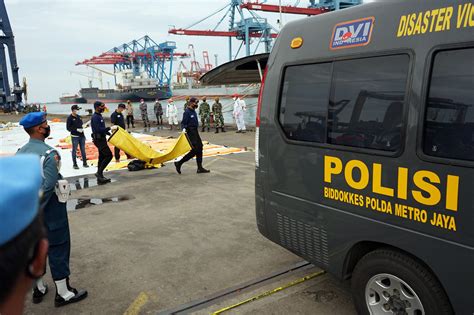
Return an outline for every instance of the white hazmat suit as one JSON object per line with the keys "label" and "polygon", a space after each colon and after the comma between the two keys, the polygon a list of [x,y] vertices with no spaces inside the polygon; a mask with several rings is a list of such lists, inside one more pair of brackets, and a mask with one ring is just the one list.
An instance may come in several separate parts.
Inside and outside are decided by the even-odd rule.
{"label": "white hazmat suit", "polygon": [[236,132],[241,132],[246,130],[244,119],[244,113],[246,110],[246,102],[238,97],[234,97],[234,103],[233,116],[236,122],[238,131]]}
{"label": "white hazmat suit", "polygon": [[178,111],[176,106],[173,101],[169,102],[168,103],[166,109],[166,116],[170,125],[178,125]]}

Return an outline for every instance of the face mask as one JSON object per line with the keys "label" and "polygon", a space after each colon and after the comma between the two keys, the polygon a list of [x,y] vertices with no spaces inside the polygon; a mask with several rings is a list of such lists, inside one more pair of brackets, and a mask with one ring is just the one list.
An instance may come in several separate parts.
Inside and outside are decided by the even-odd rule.
{"label": "face mask", "polygon": [[43,135],[45,139],[49,137],[51,132],[51,130],[50,126],[46,126],[48,127],[42,127],[45,131],[45,133]]}
{"label": "face mask", "polygon": [[235,101],[238,99],[235,97],[232,99]]}
{"label": "face mask", "polygon": [[99,108],[99,113],[103,113],[105,110],[105,108]]}
{"label": "face mask", "polygon": [[77,110],[73,110],[72,113],[75,115],[77,115],[78,111]]}

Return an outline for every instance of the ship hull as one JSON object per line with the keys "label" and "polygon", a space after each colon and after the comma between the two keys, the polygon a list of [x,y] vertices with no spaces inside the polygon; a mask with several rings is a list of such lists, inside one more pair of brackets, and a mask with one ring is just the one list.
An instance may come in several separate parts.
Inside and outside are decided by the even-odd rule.
{"label": "ship hull", "polygon": [[190,88],[176,88],[176,87],[172,90],[173,94],[173,98],[178,99],[184,98],[188,96],[192,96],[200,98],[204,97],[209,98],[213,98],[218,97],[222,99],[228,98],[232,98],[235,93],[244,98],[258,97],[259,92],[259,85],[238,85],[232,86],[228,86],[202,86]]}
{"label": "ship hull", "polygon": [[83,104],[87,103],[87,100],[83,97],[70,97],[66,96],[64,97],[60,97],[60,103],[63,104]]}
{"label": "ship hull", "polygon": [[152,88],[148,89],[126,90],[122,90],[90,88],[83,88],[80,92],[83,97],[87,100],[87,103],[93,103],[98,100],[105,102],[115,103],[118,102],[124,102],[129,100],[132,102],[137,102],[143,99],[146,101],[152,101],[158,99],[162,100],[170,98],[170,91],[167,89]]}

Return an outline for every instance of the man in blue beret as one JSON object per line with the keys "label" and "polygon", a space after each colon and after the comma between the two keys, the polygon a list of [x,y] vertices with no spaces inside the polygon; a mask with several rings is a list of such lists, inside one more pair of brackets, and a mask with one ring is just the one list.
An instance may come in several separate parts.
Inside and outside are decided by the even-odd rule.
{"label": "man in blue beret", "polygon": [[31,289],[33,282],[44,274],[48,245],[42,217],[38,212],[40,187],[42,182],[39,157],[34,155],[23,155],[14,157],[0,158],[0,213],[0,314],[22,314],[24,306],[25,297]]}
{"label": "man in blue beret", "polygon": [[[40,157],[43,177],[42,186],[43,195],[40,199],[40,205],[44,212],[44,222],[46,227],[49,244],[49,250],[48,254],[50,269],[56,288],[55,306],[59,307],[71,303],[77,302],[87,297],[87,291],[81,290],[79,291],[70,286],[69,281],[70,271],[69,267],[70,249],[70,235],[66,204],[69,193],[68,189],[69,185],[59,172],[60,168],[60,155],[55,149],[45,143],[45,139],[49,137],[50,133],[50,127],[46,119],[46,113],[30,113],[24,116],[20,122],[30,137],[30,141],[20,149],[16,154],[34,154]],[[33,303],[40,303],[47,292],[47,289],[42,279],[39,279],[33,291]]]}

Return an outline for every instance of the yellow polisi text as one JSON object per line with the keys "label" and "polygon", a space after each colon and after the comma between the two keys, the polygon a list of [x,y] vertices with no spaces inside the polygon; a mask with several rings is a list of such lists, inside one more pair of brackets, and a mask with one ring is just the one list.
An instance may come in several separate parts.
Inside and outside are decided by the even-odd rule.
{"label": "yellow polisi text", "polygon": [[[344,164],[341,159],[331,156],[325,156],[324,161],[324,181],[330,184],[335,176],[343,176],[345,181],[350,188],[357,190],[363,190],[370,186],[371,192],[375,194],[407,200],[410,193],[416,202],[428,206],[443,206],[446,210],[457,211],[458,209],[459,177],[454,175],[448,175],[444,178],[440,178],[436,173],[426,170],[418,170],[412,173],[408,168],[402,167],[398,167],[396,176],[397,180],[396,187],[387,187],[382,185],[382,177],[389,175],[384,172],[382,164],[376,163],[369,165],[359,160],[350,160]],[[409,191],[408,188],[409,181],[411,181],[415,187]],[[354,176],[357,171],[358,176]]]}
{"label": "yellow polisi text", "polygon": [[448,31],[452,29],[457,29],[474,27],[474,7],[473,3],[466,3],[455,6],[451,6],[433,9],[428,11],[416,12],[401,16],[397,32],[397,37],[401,37],[419,35],[436,32]]}

